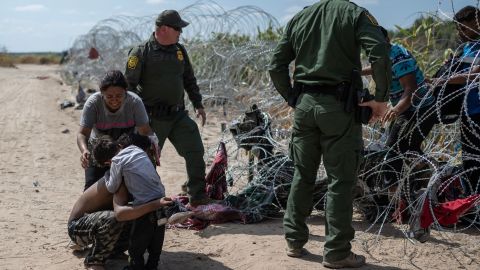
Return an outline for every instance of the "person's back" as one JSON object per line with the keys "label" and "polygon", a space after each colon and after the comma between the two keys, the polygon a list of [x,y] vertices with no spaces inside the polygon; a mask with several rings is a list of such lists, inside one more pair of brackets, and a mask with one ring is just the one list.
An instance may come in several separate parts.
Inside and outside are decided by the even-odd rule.
{"label": "person's back", "polygon": [[[356,96],[356,91],[362,88],[359,71],[361,70],[360,51],[363,47],[372,66],[376,87],[375,100],[367,102],[361,105],[372,107],[373,120],[383,117],[385,110],[391,76],[390,71],[391,66],[388,56],[389,46],[373,17],[364,9],[344,0],[324,0],[304,9],[294,16],[287,25],[283,36],[273,54],[269,70],[272,81],[277,90],[295,110],[290,152],[295,169],[283,224],[287,243],[287,255],[293,257],[302,257],[306,252],[303,247],[308,241],[309,235],[306,219],[310,214],[312,207],[314,186],[319,166],[322,160],[328,175],[327,206],[325,210],[326,224],[326,239],[324,247],[323,265],[330,268],[359,267],[365,264],[365,258],[352,253],[350,241],[354,238],[354,230],[351,225],[353,209],[352,200],[352,190],[356,180],[356,170],[362,148],[361,124],[355,117],[356,101],[350,102],[348,97]],[[295,67],[293,75],[294,84],[292,87],[288,66],[295,59]]]}
{"label": "person's back", "polygon": [[296,53],[296,61],[300,61],[302,65],[296,65],[294,73],[294,77],[296,81],[308,84],[316,83],[330,85],[335,85],[345,81],[350,81],[352,69],[361,67],[360,56],[360,47],[355,30],[355,21],[364,10],[346,1],[335,1],[321,1],[303,10],[294,16],[286,30],[291,32],[291,40],[293,49]]}
{"label": "person's back", "polygon": [[[165,193],[164,187],[156,170],[152,162],[144,150],[133,144],[128,146],[122,145],[117,141],[113,141],[110,137],[102,137],[94,147],[94,156],[102,164],[110,164],[110,169],[105,175],[105,181],[108,192],[115,193],[122,189],[120,185],[124,184],[128,192],[132,194],[134,207],[154,201],[164,197]],[[133,269],[151,269],[156,269],[158,264],[163,244],[165,229],[165,222],[161,222],[164,218],[162,210],[153,210],[138,217],[133,222],[129,245],[130,267]],[[146,265],[145,264],[143,254],[148,249],[149,256]],[[120,140],[128,143],[129,140]]]}
{"label": "person's back", "polygon": [[[390,62],[378,56],[390,47],[387,42],[377,42],[384,39],[381,32],[370,28],[378,28],[371,22],[370,26],[360,28],[359,24],[368,25],[364,20],[371,20],[376,24],[375,19],[364,9],[348,1],[342,0],[326,0],[317,3],[304,9],[294,16],[285,28],[285,37],[289,40],[281,39],[280,44],[287,43],[280,52],[278,48],[273,54],[280,55],[278,60],[272,62],[270,73],[273,82],[277,90],[285,97],[289,82],[285,81],[281,72],[280,67],[276,62],[289,62],[295,59],[295,68],[293,76],[294,81],[309,85],[337,85],[342,82],[350,82],[352,78],[352,69],[361,70],[360,52],[362,47],[369,50],[368,56],[370,62],[376,62],[376,74],[382,71],[383,75],[390,72]],[[377,76],[377,96],[385,95],[389,93],[384,90],[389,83],[383,76]],[[362,87],[359,81],[357,87]]]}
{"label": "person's back", "polygon": [[155,168],[145,151],[135,145],[131,145],[121,150],[112,158],[110,171],[106,175],[106,186],[109,192],[114,193],[117,191],[123,181],[126,187],[133,197],[133,206],[140,205],[145,203],[165,196],[165,189]]}

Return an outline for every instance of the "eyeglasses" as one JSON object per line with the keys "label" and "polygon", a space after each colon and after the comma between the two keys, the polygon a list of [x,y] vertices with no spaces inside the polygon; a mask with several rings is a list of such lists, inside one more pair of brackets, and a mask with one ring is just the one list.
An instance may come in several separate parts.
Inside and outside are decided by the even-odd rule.
{"label": "eyeglasses", "polygon": [[178,32],[182,32],[182,28],[180,27],[178,27],[170,25],[165,25],[173,29]]}

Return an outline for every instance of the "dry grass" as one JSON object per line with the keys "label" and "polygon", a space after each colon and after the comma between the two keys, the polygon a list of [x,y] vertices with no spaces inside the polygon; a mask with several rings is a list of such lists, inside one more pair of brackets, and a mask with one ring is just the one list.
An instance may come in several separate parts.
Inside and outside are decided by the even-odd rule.
{"label": "dry grass", "polygon": [[16,64],[35,64],[44,65],[55,64],[59,64],[61,59],[61,55],[53,53],[40,53],[24,54],[20,54],[0,53],[0,67],[15,67]]}
{"label": "dry grass", "polygon": [[0,67],[15,67],[14,62],[12,57],[6,54],[2,54],[4,53],[0,54]]}

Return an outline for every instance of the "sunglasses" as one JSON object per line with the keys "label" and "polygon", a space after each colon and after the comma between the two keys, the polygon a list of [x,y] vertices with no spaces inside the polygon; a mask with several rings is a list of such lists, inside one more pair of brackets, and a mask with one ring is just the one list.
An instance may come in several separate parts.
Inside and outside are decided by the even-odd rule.
{"label": "sunglasses", "polygon": [[182,32],[182,28],[180,27],[178,27],[170,25],[165,25],[173,29],[178,32]]}

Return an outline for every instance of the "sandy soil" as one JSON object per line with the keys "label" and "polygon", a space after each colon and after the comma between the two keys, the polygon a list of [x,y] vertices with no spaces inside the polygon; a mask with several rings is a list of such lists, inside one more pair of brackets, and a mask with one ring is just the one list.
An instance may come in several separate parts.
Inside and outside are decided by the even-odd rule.
{"label": "sandy soil", "polygon": [[[61,111],[59,105],[65,98],[73,98],[70,86],[62,85],[57,66],[41,66],[25,65],[15,69],[0,68],[0,208],[0,269],[83,269],[83,254],[75,254],[67,246],[69,242],[66,227],[67,218],[74,202],[81,193],[84,181],[75,140],[80,111],[69,108]],[[284,252],[285,245],[281,220],[270,220],[257,224],[246,225],[231,223],[210,226],[202,231],[175,229],[167,230],[163,253],[161,259],[161,269],[321,269],[322,253],[324,238],[324,220],[321,213],[315,212],[308,221],[310,228],[310,241],[306,247],[312,254],[300,259],[288,258]],[[378,237],[375,228],[365,232],[370,227],[359,219],[354,225],[357,230],[356,239],[353,243],[353,251],[366,255],[369,264],[362,269],[480,269],[480,238],[479,231],[456,233],[434,231],[430,240],[426,244],[413,243],[405,239],[400,229],[387,223]],[[186,177],[184,163],[168,142],[162,154],[162,167],[158,169],[169,194],[177,194]],[[211,116],[202,132],[206,145],[214,145],[219,135],[219,123]],[[114,260],[107,263],[107,269],[121,269],[126,260]]]}

